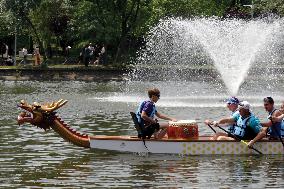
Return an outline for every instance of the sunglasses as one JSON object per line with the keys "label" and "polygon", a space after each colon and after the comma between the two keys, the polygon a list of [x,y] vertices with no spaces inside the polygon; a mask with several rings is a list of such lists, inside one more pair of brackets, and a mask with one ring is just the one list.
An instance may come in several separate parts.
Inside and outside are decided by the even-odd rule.
{"label": "sunglasses", "polygon": [[239,105],[236,103],[227,103],[229,105],[233,105],[231,104]]}
{"label": "sunglasses", "polygon": [[160,94],[156,94],[155,96],[158,96],[156,97],[160,98]]}

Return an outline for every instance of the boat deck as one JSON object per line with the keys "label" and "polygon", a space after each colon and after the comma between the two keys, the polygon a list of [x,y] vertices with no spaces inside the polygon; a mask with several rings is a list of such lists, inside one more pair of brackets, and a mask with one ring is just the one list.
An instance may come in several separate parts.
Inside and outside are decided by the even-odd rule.
{"label": "boat deck", "polygon": [[[158,141],[175,142],[213,142],[224,142],[224,140],[220,141],[212,140],[209,138],[213,136],[207,136],[203,135],[205,136],[199,136],[198,138],[182,139],[183,138],[177,139],[167,139],[169,138],[157,139],[152,138],[150,139],[145,139],[145,141]],[[94,136],[90,136],[90,140],[116,140],[133,141],[141,141],[141,139],[136,137],[137,136],[127,136],[129,135],[121,136],[111,136],[101,135],[98,135]],[[276,142],[281,140],[270,140],[267,138],[265,138],[260,141],[257,142]],[[236,142],[236,140],[226,140],[226,142]]]}

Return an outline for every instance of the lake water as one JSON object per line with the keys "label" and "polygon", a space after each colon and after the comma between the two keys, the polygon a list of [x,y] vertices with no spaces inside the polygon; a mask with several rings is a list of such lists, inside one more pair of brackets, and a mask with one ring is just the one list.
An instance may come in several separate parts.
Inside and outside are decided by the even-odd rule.
{"label": "lake water", "polygon": [[[209,79],[200,81],[192,79],[187,81],[171,82],[160,81],[148,82],[116,82],[112,81],[106,82],[71,82],[7,81],[0,81],[0,188],[107,188],[111,187],[124,188],[155,188],[159,187],[168,188],[284,188],[284,156],[229,156],[197,156],[155,155],[151,154],[142,156],[136,154],[86,149],[78,147],[66,142],[53,131],[44,131],[27,124],[19,127],[16,122],[16,117],[20,111],[16,106],[22,98],[31,103],[35,101],[43,102],[55,100],[62,98],[70,101],[59,110],[59,114],[67,123],[81,132],[93,135],[130,135],[135,133],[129,112],[135,110],[140,100],[147,98],[146,87],[155,86],[161,88],[161,99],[157,105],[159,111],[180,119],[196,119],[199,125],[200,133],[205,134],[213,133],[202,122],[206,119],[218,119],[231,113],[225,108],[224,99],[229,96],[223,84],[219,84]],[[262,80],[262,76],[250,78],[242,85],[238,97],[250,101],[254,107],[254,112],[263,122],[267,115],[262,106],[263,97],[272,95],[275,99],[278,107],[283,98],[283,87],[282,74],[275,80],[270,80],[270,84]]]}

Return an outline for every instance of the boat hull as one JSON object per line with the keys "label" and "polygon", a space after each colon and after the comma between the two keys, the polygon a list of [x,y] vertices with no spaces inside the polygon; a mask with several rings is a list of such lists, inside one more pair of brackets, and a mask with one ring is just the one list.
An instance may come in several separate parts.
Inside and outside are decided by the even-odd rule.
{"label": "boat hull", "polygon": [[[188,140],[184,139],[153,139],[145,140],[145,145],[144,145],[143,141],[136,137],[126,136],[95,136],[90,138],[90,147],[96,149],[112,150],[122,152],[148,153],[169,154],[197,155],[228,154],[257,154],[254,150],[250,149],[243,143],[236,141],[214,141],[210,140],[208,136],[202,136],[196,139],[192,139]],[[281,142],[279,141],[262,140],[256,143],[254,147],[260,151],[264,154],[284,154],[284,150]]]}

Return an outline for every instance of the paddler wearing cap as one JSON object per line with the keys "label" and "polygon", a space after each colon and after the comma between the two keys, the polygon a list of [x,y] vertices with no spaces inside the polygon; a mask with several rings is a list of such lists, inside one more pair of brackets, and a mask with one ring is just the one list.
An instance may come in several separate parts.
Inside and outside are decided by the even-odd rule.
{"label": "paddler wearing cap", "polygon": [[[234,118],[232,117],[237,116],[239,115],[238,106],[240,101],[239,100],[237,97],[230,97],[230,98],[226,100],[226,103],[227,107],[231,112],[229,119],[230,118]],[[226,133],[221,132],[217,132],[211,139],[214,140],[218,140],[216,139],[220,136],[228,136],[228,134]],[[233,134],[236,123],[233,124],[229,124],[227,125],[228,127],[228,131]],[[213,123],[213,121],[207,120],[205,120],[205,124],[208,125],[214,124]]]}
{"label": "paddler wearing cap", "polygon": [[[230,133],[234,134],[232,135],[224,136],[220,136],[216,139],[218,140],[234,140],[236,136],[239,140],[250,140],[256,137],[259,132],[261,131],[262,127],[258,118],[252,113],[251,109],[251,105],[246,101],[243,101],[239,103],[239,114],[234,115],[230,118],[224,118],[216,122],[214,122],[213,126],[217,126],[225,124],[235,124],[234,131]],[[234,135],[235,137],[232,136]]]}

